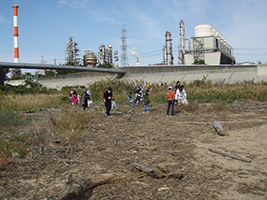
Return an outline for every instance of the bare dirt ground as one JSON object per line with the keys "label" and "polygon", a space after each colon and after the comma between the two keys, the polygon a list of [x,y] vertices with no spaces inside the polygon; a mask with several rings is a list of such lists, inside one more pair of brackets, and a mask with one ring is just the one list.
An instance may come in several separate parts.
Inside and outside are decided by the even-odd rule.
{"label": "bare dirt ground", "polygon": [[[1,169],[0,186],[0,199],[56,199],[68,175],[72,173],[73,178],[88,177],[95,175],[107,173],[126,174],[134,174],[139,171],[131,163],[138,163],[156,170],[166,176],[156,177],[149,175],[139,178],[104,185],[94,188],[91,199],[247,199],[267,199],[267,102],[236,102],[229,109],[221,110],[211,109],[212,105],[199,105],[197,111],[191,112],[175,107],[175,116],[166,116],[166,105],[160,105],[154,104],[150,105],[150,113],[143,113],[142,108],[137,107],[131,110],[127,105],[120,105],[118,110],[112,110],[113,117],[104,117],[104,107],[96,106],[87,111],[88,117],[92,122],[82,137],[82,141],[74,146],[59,141],[52,129],[43,129],[48,130],[46,134],[48,138],[44,144],[43,155],[39,155],[39,146],[31,146],[31,152],[26,158],[13,160],[9,168]],[[14,134],[30,130],[41,137],[42,126],[52,126],[49,116],[65,110],[44,110],[30,114],[39,118],[31,127],[19,129]],[[209,148],[251,160],[249,163],[211,152]],[[213,129],[214,120],[220,121],[226,133],[226,136],[219,136]],[[180,171],[184,177],[177,177],[169,175]]]}

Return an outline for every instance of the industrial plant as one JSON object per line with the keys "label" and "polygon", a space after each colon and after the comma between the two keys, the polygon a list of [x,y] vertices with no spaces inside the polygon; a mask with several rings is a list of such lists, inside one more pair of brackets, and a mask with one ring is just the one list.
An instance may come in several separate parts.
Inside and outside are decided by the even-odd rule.
{"label": "industrial plant", "polygon": [[83,59],[82,61],[79,57],[79,51],[80,51],[77,47],[78,43],[74,41],[74,37],[69,37],[69,43],[66,45],[65,50],[65,59],[67,63],[72,63],[77,66],[78,65],[82,64],[87,67],[96,67],[97,64],[101,64],[110,63],[113,67],[117,68],[118,66],[118,51],[114,51],[114,60],[113,58],[113,54],[112,45],[110,44],[105,47],[105,45],[101,44],[99,45],[98,59],[95,53],[90,49],[85,49],[83,52]]}
{"label": "industrial plant", "polygon": [[[180,64],[191,64],[198,60],[204,60],[207,65],[233,64],[235,64],[235,59],[233,55],[233,48],[227,43],[227,39],[220,34],[211,24],[204,24],[196,25],[194,28],[195,33],[195,37],[191,37],[189,40],[185,38],[185,34],[184,23],[182,19],[179,24],[180,26],[180,47],[179,56]],[[186,44],[187,40],[189,43],[186,49]]]}
{"label": "industrial plant", "polygon": [[[233,55],[233,48],[227,43],[227,39],[220,34],[211,24],[202,24],[194,26],[195,33],[195,37],[191,37],[190,39],[185,39],[185,32],[184,23],[182,19],[179,24],[180,26],[180,44],[178,54],[178,64],[191,65],[198,61],[202,60],[205,64],[210,65],[231,64],[235,64],[235,59]],[[162,65],[173,65],[172,41],[171,37],[171,33],[167,30],[165,37],[166,44],[163,48],[163,60]]]}
{"label": "industrial plant", "polygon": [[[207,65],[235,64],[235,58],[233,55],[233,48],[227,43],[227,39],[210,24],[202,24],[194,26],[195,36],[189,39],[185,38],[185,24],[182,18],[179,24],[180,32],[180,44],[178,48],[178,65],[185,65],[200,64],[195,61],[201,61]],[[65,48],[65,61],[70,64],[77,65],[83,65],[86,67],[96,67],[108,63],[117,69],[119,60],[118,51],[113,51],[113,46],[110,44],[106,45],[100,44],[97,56],[91,49],[85,49],[83,52],[83,58],[80,58],[80,51],[77,47],[78,44],[73,37],[68,37],[69,41]],[[174,60],[172,44],[171,32],[166,31],[165,36],[165,44],[163,47],[163,61],[159,64],[165,66],[174,65]],[[18,30],[18,5],[14,5],[13,8],[14,34],[14,63],[19,63]],[[123,25],[121,37],[122,46],[121,44],[121,67],[128,67],[129,65],[127,53],[127,47],[128,49],[126,33],[127,31]],[[139,66],[139,56],[134,47],[129,50],[134,57],[136,57],[136,65]],[[21,70],[17,68],[12,70],[12,77],[16,77],[21,75]]]}

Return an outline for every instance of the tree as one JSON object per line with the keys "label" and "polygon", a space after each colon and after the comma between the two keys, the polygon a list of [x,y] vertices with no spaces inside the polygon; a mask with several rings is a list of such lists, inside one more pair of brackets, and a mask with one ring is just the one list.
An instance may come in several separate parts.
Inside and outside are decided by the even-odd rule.
{"label": "tree", "polygon": [[193,64],[205,64],[205,61],[202,59],[198,60],[196,59]]}
{"label": "tree", "polygon": [[114,67],[111,63],[107,62],[109,63],[100,64],[99,63],[98,68],[113,68]]}

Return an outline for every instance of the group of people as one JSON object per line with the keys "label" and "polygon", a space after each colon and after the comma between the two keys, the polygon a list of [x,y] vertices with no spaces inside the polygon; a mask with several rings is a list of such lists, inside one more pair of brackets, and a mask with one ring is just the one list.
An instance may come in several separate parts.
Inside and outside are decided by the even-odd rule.
{"label": "group of people", "polygon": [[[90,97],[91,93],[89,89],[87,91],[86,88],[84,92],[81,96],[81,108],[82,106],[84,110],[88,107],[90,107],[90,105],[89,105],[91,100]],[[70,93],[71,105],[75,106],[74,107],[75,112],[76,111],[78,103],[80,102],[79,95],[78,96],[75,90],[71,90]]]}
{"label": "group of people", "polygon": [[[134,101],[134,97],[131,91],[130,94],[129,92],[128,99],[130,107],[135,107],[135,106],[137,102],[140,107],[141,101],[143,101],[144,102],[143,113],[149,113],[149,105],[150,101],[149,96],[149,89],[147,89],[144,95],[143,94],[143,89],[142,85],[137,85],[134,92],[135,92],[135,99]],[[148,88],[150,88],[150,84],[148,84],[147,87]]]}
{"label": "group of people", "polygon": [[181,81],[177,81],[175,88],[175,91],[173,91],[171,86],[168,87],[168,91],[166,95],[167,100],[168,99],[167,116],[169,116],[169,112],[171,107],[171,114],[173,117],[174,113],[174,107],[178,102],[178,105],[184,104],[188,104],[187,98],[187,94],[185,90],[184,89],[184,85],[181,85],[180,82]]}
{"label": "group of people", "polygon": [[[168,87],[168,91],[166,94],[166,98],[168,99],[167,116],[169,116],[170,110],[171,108],[171,115],[174,115],[174,106],[177,104],[181,105],[182,104],[188,104],[186,91],[184,89],[184,85],[180,85],[180,81],[177,81],[174,92],[171,86]],[[148,86],[147,89],[144,95],[143,93],[143,89],[142,85],[137,85],[134,92],[135,94],[135,98],[132,93],[132,92],[129,93],[128,98],[129,103],[130,107],[134,107],[138,103],[139,107],[141,103],[142,100],[144,104],[143,110],[143,113],[149,113],[149,104],[150,102],[149,93],[150,91]],[[112,107],[112,104],[115,103],[113,97],[112,88],[108,87],[106,91],[103,94],[103,99],[105,106],[106,110],[105,115],[107,116],[111,116],[110,111]],[[81,96],[81,106],[82,106],[84,110],[90,106],[91,101],[90,97],[91,93],[90,90],[85,90],[83,94]],[[70,91],[71,103],[73,105],[75,110],[77,109],[77,105],[79,101],[75,90]]]}

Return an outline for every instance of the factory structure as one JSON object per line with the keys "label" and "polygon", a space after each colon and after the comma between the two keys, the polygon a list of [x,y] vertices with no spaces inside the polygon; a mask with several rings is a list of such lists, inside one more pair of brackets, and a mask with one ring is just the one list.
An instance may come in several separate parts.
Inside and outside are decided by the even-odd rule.
{"label": "factory structure", "polygon": [[116,69],[118,66],[118,51],[114,51],[114,60],[113,57],[112,45],[107,45],[107,49],[104,44],[100,44],[99,49],[98,55],[98,59],[94,52],[93,52],[89,49],[85,49],[83,52],[83,56],[84,66],[89,67],[96,67],[97,64],[104,64],[109,63],[115,67]]}
{"label": "factory structure", "polygon": [[109,63],[115,67],[115,68],[118,67],[118,51],[114,51],[114,60],[113,58],[113,54],[112,45],[110,44],[105,47],[105,45],[101,44],[99,45],[98,59],[95,53],[90,49],[85,49],[83,52],[83,59],[79,58],[80,53],[79,55],[80,50],[77,47],[78,43],[74,41],[74,37],[69,37],[69,43],[66,45],[65,50],[65,58],[66,62],[70,63],[74,63],[74,65],[78,65],[82,64],[86,67],[96,67],[98,63],[99,64],[102,64]]}
{"label": "factory structure", "polygon": [[[205,64],[210,65],[231,64],[235,64],[235,59],[233,55],[234,49],[227,43],[227,39],[220,33],[210,24],[204,24],[196,25],[194,28],[195,33],[195,37],[191,37],[190,39],[185,39],[185,32],[184,23],[182,19],[179,24],[180,30],[180,42],[178,54],[178,64],[190,65],[195,63],[195,61],[199,61],[201,60],[205,62]],[[171,33],[167,30],[165,37],[166,44],[163,48],[163,60],[162,65],[173,65],[172,41],[171,37]]]}
{"label": "factory structure", "polygon": [[[233,64],[235,64],[235,59],[233,55],[233,48],[227,43],[227,39],[210,24],[204,24],[196,25],[194,28],[195,33],[195,37],[191,37],[189,40],[185,38],[185,34],[184,23],[182,19],[179,24],[180,26],[180,48],[178,59],[179,57],[180,64],[193,64],[197,60],[204,60],[207,65]],[[186,49],[186,41],[190,42],[189,43]]]}
{"label": "factory structure", "polygon": [[173,60],[172,45],[171,33],[168,30],[165,35],[165,38],[166,44],[163,48],[163,65],[173,65]]}

